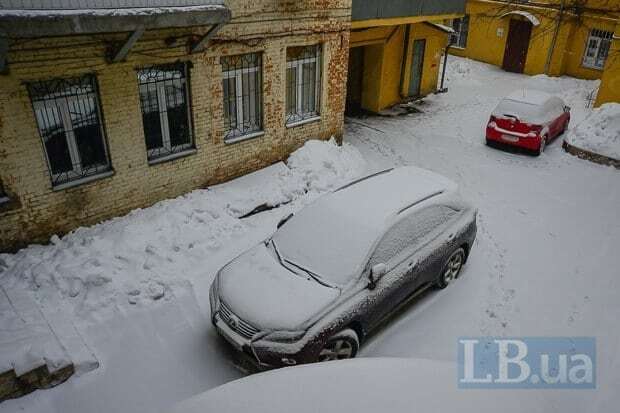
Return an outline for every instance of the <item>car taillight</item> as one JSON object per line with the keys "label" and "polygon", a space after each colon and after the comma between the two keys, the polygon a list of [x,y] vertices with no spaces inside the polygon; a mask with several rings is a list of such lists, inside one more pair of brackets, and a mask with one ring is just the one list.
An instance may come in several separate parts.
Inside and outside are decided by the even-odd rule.
{"label": "car taillight", "polygon": [[527,126],[529,127],[530,131],[538,133],[539,132],[542,130],[542,126],[540,125],[534,125],[528,124]]}
{"label": "car taillight", "polygon": [[495,128],[497,126],[496,119],[493,115],[492,117],[491,115],[490,120],[487,126],[489,128]]}

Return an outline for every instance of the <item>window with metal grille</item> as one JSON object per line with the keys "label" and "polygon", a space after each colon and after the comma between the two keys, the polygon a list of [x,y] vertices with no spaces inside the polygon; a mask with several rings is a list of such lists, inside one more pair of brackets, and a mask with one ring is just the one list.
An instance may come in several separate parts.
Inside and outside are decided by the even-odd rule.
{"label": "window with metal grille", "polygon": [[225,141],[231,141],[240,138],[252,136],[262,131],[262,56],[259,52],[241,55],[221,57],[221,62],[223,73],[223,97],[225,136]]}
{"label": "window with metal grille", "polygon": [[451,35],[451,44],[456,47],[462,48],[466,48],[467,44],[468,33],[469,23],[469,16],[467,15],[462,18],[453,19],[452,23],[452,27],[454,31]]}
{"label": "window with metal grille", "polygon": [[154,160],[194,148],[189,107],[188,66],[184,63],[173,63],[175,64],[153,66],[139,70],[138,75],[143,124],[148,160]]}
{"label": "window with metal grille", "polygon": [[43,141],[53,186],[97,175],[111,170],[105,138],[95,75],[85,75],[81,77],[35,82],[28,84],[39,132]]}
{"label": "window with metal grille", "polygon": [[320,112],[321,59],[321,49],[320,45],[314,45],[310,46],[296,47],[287,48],[286,103],[286,123],[291,124],[311,118],[319,116]]}
{"label": "window with metal grille", "polygon": [[610,49],[613,35],[612,32],[596,29],[591,29],[583,59],[583,65],[587,67],[598,69],[603,69]]}

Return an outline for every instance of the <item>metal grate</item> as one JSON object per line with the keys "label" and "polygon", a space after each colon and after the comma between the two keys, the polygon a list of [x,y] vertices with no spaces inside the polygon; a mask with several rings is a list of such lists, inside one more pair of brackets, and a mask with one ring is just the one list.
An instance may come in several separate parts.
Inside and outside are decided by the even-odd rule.
{"label": "metal grate", "polygon": [[139,70],[137,76],[138,76],[143,123],[148,159],[153,160],[193,148],[193,140],[189,107],[188,69],[186,63],[176,63],[174,64],[153,66]]}
{"label": "metal grate", "polygon": [[220,300],[220,315],[222,319],[230,328],[244,337],[249,339],[259,332],[259,330],[251,325],[235,316],[229,308]]}
{"label": "metal grate", "polygon": [[289,124],[305,120],[306,119],[319,116],[321,75],[321,49],[320,45],[287,48],[286,104],[286,123]]}
{"label": "metal grate", "polygon": [[598,69],[603,69],[610,50],[613,36],[612,32],[596,29],[592,29],[587,42],[583,60],[583,65],[587,67]]}
{"label": "metal grate", "polygon": [[469,27],[469,16],[467,15],[462,18],[453,19],[452,23],[452,27],[454,31],[451,35],[451,44],[456,47],[462,48],[466,48],[467,44],[468,33]]}
{"label": "metal grate", "polygon": [[223,96],[225,136],[225,141],[262,131],[262,55],[258,53],[251,53],[242,55],[221,57],[221,62],[223,73]]}
{"label": "metal grate", "polygon": [[95,75],[85,75],[80,77],[29,83],[28,87],[38,127],[44,145],[53,186],[106,172],[111,169],[107,151],[98,95]]}

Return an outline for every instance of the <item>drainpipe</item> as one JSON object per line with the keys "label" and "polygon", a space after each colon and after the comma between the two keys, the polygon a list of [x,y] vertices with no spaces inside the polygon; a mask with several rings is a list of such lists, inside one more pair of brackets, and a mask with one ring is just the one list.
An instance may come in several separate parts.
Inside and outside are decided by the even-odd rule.
{"label": "drainpipe", "polygon": [[559,14],[557,19],[553,37],[549,50],[545,66],[545,74],[549,75],[549,72],[553,53],[556,45],[559,32],[561,26],[561,22],[563,17],[565,5],[565,0],[562,0],[560,5]]}
{"label": "drainpipe", "polygon": [[445,77],[446,73],[447,65],[449,50],[452,45],[452,36],[450,36],[449,40],[444,52],[444,59],[442,71],[441,84],[440,89],[436,92],[439,93],[446,93],[448,90],[448,88],[444,87]]}
{"label": "drainpipe", "polygon": [[399,92],[402,99],[406,99],[408,94],[404,89],[405,78],[406,74],[406,64],[408,57],[409,52],[410,32],[410,24],[407,24],[405,28],[405,35],[403,57],[401,65],[401,74],[399,88]]}

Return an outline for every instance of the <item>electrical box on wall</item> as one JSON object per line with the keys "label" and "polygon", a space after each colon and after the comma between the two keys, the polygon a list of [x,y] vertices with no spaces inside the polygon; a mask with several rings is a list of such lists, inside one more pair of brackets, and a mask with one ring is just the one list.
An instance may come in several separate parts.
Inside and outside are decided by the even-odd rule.
{"label": "electrical box on wall", "polygon": [[502,37],[503,37],[504,32],[504,28],[497,28],[497,37],[501,38]]}

